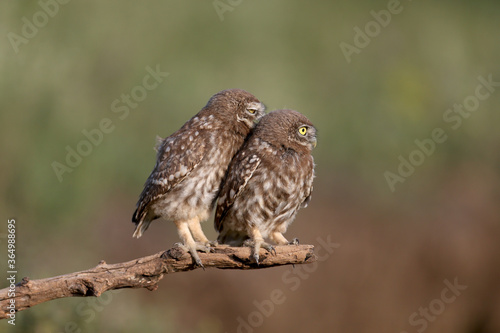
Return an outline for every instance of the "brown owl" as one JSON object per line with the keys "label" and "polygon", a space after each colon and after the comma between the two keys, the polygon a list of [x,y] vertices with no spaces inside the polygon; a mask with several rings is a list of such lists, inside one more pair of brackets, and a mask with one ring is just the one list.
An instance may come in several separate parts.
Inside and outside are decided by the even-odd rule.
{"label": "brown owl", "polygon": [[275,251],[273,247],[263,240],[267,238],[280,245],[291,244],[299,244],[296,238],[290,244],[283,235],[301,207],[306,207],[311,197],[314,174],[314,164],[311,152],[316,145],[316,129],[305,116],[294,110],[276,110],[263,117],[231,163],[218,200],[215,219],[215,228],[219,233],[218,242],[235,246],[247,245],[253,247],[253,257],[258,264],[259,258],[259,251],[261,247],[271,252]]}
{"label": "brown owl", "polygon": [[145,184],[132,219],[136,226],[133,236],[139,238],[154,219],[161,218],[174,222],[185,249],[190,252],[197,265],[203,267],[196,250],[209,251],[210,243],[202,231],[200,223],[208,218],[214,206],[225,173],[230,162],[255,124],[264,114],[264,105],[252,94],[240,89],[231,89],[222,91],[212,96],[204,108],[177,131],[165,139],[159,139],[157,147],[157,159],[155,167]]}

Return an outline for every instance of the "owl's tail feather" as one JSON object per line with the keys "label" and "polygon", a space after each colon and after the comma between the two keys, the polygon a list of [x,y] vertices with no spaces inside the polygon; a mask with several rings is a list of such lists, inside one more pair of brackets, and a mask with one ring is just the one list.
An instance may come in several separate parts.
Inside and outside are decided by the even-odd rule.
{"label": "owl's tail feather", "polygon": [[135,230],[133,234],[133,237],[138,238],[140,238],[142,235],[147,229],[152,221],[153,220],[147,220],[145,219],[136,224],[136,226]]}

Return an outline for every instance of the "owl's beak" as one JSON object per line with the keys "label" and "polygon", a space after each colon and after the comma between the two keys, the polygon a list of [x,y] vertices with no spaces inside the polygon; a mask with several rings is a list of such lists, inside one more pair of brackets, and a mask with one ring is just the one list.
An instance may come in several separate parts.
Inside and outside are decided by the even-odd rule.
{"label": "owl's beak", "polygon": [[313,146],[313,148],[316,148],[317,144],[317,140],[314,136],[311,140],[311,142]]}

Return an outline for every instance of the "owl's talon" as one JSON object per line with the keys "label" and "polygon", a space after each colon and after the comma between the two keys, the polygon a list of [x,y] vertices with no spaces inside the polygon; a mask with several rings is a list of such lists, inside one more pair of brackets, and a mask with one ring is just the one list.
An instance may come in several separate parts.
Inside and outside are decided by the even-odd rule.
{"label": "owl's talon", "polygon": [[195,247],[197,251],[200,251],[206,253],[213,252],[213,249],[209,246],[205,244],[197,243],[196,243]]}
{"label": "owl's talon", "polygon": [[274,247],[272,245],[265,243],[264,243],[260,246],[263,248],[269,253],[273,255],[276,255],[276,251]]}
{"label": "owl's talon", "polygon": [[201,267],[204,271],[205,269],[205,268],[202,263],[202,261],[198,258],[199,259],[195,259],[195,266]]}
{"label": "owl's talon", "polygon": [[214,247],[210,246],[206,246],[206,251],[204,251],[202,252],[209,253],[215,253],[215,251]]}
{"label": "owl's talon", "polygon": [[205,268],[202,263],[202,262],[197,253],[197,250],[203,251],[206,250],[210,251],[210,248],[204,247],[203,245],[199,244],[195,244],[194,248],[191,248],[181,243],[176,243],[175,242],[174,247],[178,247],[182,249],[184,251],[190,254],[192,258],[194,261],[195,266],[200,267],[204,270],[205,270]]}
{"label": "owl's talon", "polygon": [[189,250],[189,252],[191,255],[195,263],[195,266],[200,267],[204,270],[205,270],[204,266],[203,266],[202,262],[197,253],[195,249],[194,251]]}
{"label": "owl's talon", "polygon": [[299,245],[299,240],[298,238],[295,238],[287,244],[291,245]]}
{"label": "owl's talon", "polygon": [[258,267],[259,265],[259,255],[258,251],[255,251],[253,255],[253,257],[257,265]]}
{"label": "owl's talon", "polygon": [[[265,242],[262,242],[262,243],[258,245],[259,247],[264,249],[269,253],[272,255],[276,255],[276,251],[274,247],[272,245]],[[257,246],[257,244],[255,245]]]}
{"label": "owl's talon", "polygon": [[243,242],[243,246],[250,247],[252,248],[252,256],[257,264],[258,266],[259,264],[259,252],[260,248],[261,248],[265,249],[268,253],[272,255],[276,255],[276,251],[274,247],[271,245],[265,242],[261,241],[257,241],[250,239],[248,239]]}

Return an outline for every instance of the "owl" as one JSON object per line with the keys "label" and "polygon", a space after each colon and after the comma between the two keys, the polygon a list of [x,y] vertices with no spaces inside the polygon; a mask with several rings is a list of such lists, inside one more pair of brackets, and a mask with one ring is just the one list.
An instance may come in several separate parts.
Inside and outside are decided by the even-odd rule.
{"label": "owl", "polygon": [[240,89],[228,89],[220,92],[211,97],[205,107],[187,122],[177,131],[165,139],[158,138],[156,164],[145,184],[132,219],[136,225],[133,237],[140,238],[152,221],[159,218],[174,222],[182,242],[181,246],[192,255],[196,265],[204,267],[196,251],[210,251],[210,243],[202,230],[200,222],[207,220],[215,204],[222,180],[230,162],[255,124],[265,113],[263,104],[252,94]]}
{"label": "owl", "polygon": [[290,242],[282,235],[294,219],[299,209],[307,206],[313,189],[314,163],[311,153],[317,142],[317,130],[305,116],[295,110],[276,110],[264,116],[258,124],[241,149],[233,159],[230,165],[217,202],[215,221],[215,229],[219,234],[217,242],[234,246],[252,246],[253,259],[259,264],[259,249],[263,248],[270,252],[275,252],[273,246],[264,241],[268,239],[279,245],[298,244],[297,238]]}

